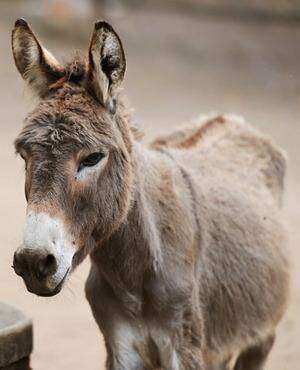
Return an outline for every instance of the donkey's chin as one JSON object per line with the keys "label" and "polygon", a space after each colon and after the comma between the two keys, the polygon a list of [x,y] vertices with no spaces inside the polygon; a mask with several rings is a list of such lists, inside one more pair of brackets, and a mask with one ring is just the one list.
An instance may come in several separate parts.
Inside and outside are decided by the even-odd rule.
{"label": "donkey's chin", "polygon": [[66,272],[62,279],[52,288],[46,285],[37,284],[31,283],[33,282],[28,282],[24,279],[26,287],[28,291],[29,292],[41,297],[52,297],[60,293],[69,274],[70,268],[66,271]]}

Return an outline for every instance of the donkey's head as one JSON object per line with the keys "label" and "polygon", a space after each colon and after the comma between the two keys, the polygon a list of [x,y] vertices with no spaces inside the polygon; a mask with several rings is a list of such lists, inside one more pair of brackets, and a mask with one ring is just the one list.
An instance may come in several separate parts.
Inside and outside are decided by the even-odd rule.
{"label": "donkey's head", "polygon": [[130,206],[132,184],[131,137],[126,118],[125,109],[116,94],[125,74],[125,58],[120,39],[109,24],[102,22],[96,22],[86,61],[75,60],[63,67],[47,50],[42,47],[26,22],[21,19],[16,22],[12,35],[12,47],[16,66],[24,79],[40,98],[39,106],[25,119],[25,126],[15,142],[16,150],[24,160],[26,165],[25,195],[28,203],[26,222],[22,246],[15,253],[13,266],[17,274],[22,276],[29,291],[39,295],[50,296],[58,293],[68,275],[90,250],[95,243],[107,238],[123,222]]}

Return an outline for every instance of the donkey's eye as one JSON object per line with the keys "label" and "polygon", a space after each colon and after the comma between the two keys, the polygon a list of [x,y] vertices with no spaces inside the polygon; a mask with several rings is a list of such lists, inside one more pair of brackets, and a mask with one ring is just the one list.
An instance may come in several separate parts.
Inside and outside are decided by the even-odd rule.
{"label": "donkey's eye", "polygon": [[19,153],[19,154],[21,158],[25,161],[27,160],[25,159],[27,159],[25,154],[22,152]]}
{"label": "donkey's eye", "polygon": [[85,167],[90,167],[94,166],[98,163],[99,163],[101,159],[103,159],[105,155],[103,153],[99,152],[96,152],[91,154],[82,160],[79,166],[78,171],[79,171]]}
{"label": "donkey's eye", "polygon": [[20,153],[20,157],[24,160],[25,164],[25,172],[27,169],[27,162],[26,158],[24,154]]}

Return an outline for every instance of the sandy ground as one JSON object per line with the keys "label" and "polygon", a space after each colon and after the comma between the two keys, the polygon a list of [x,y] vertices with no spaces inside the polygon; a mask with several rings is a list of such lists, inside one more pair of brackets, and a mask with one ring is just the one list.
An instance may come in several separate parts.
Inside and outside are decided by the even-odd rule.
{"label": "sandy ground", "polygon": [[[128,71],[126,81],[126,92],[136,110],[135,116],[145,129],[148,138],[165,131],[202,113],[217,112],[232,112],[243,115],[249,121],[274,138],[288,153],[290,160],[285,207],[290,226],[290,244],[293,273],[292,291],[290,308],[278,331],[278,339],[267,366],[268,370],[298,370],[300,366],[300,245],[299,203],[300,161],[300,82],[299,73],[300,51],[300,25],[296,26],[257,23],[242,23],[232,20],[190,17],[180,14],[130,12],[112,20],[123,38],[128,61]],[[21,125],[22,119],[32,105],[16,72],[10,52],[10,31],[15,15],[0,18],[0,101],[1,123],[0,156],[1,160],[0,257],[0,299],[18,306],[30,315],[34,320],[35,347],[32,359],[33,369],[43,370],[72,369],[98,370],[103,368],[105,356],[102,339],[98,332],[83,293],[83,287],[88,268],[88,260],[78,269],[63,292],[59,296],[49,299],[38,298],[26,292],[21,279],[14,275],[11,266],[13,252],[20,242],[25,210],[25,202],[23,192],[23,164],[15,157],[12,142]],[[49,40],[46,46],[64,56],[66,48],[71,52],[79,46],[74,41],[66,42],[60,37],[55,40]],[[87,24],[83,40],[88,40],[91,27]]]}

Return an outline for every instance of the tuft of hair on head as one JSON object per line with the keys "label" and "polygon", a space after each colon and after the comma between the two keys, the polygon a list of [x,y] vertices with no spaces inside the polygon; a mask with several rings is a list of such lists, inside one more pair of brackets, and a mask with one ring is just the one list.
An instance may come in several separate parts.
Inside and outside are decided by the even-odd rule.
{"label": "tuft of hair on head", "polygon": [[49,90],[56,90],[62,87],[65,83],[70,82],[81,86],[86,77],[87,68],[86,61],[81,55],[77,52],[71,62],[66,63],[64,67],[65,72],[64,76],[59,79],[55,82],[49,86]]}

